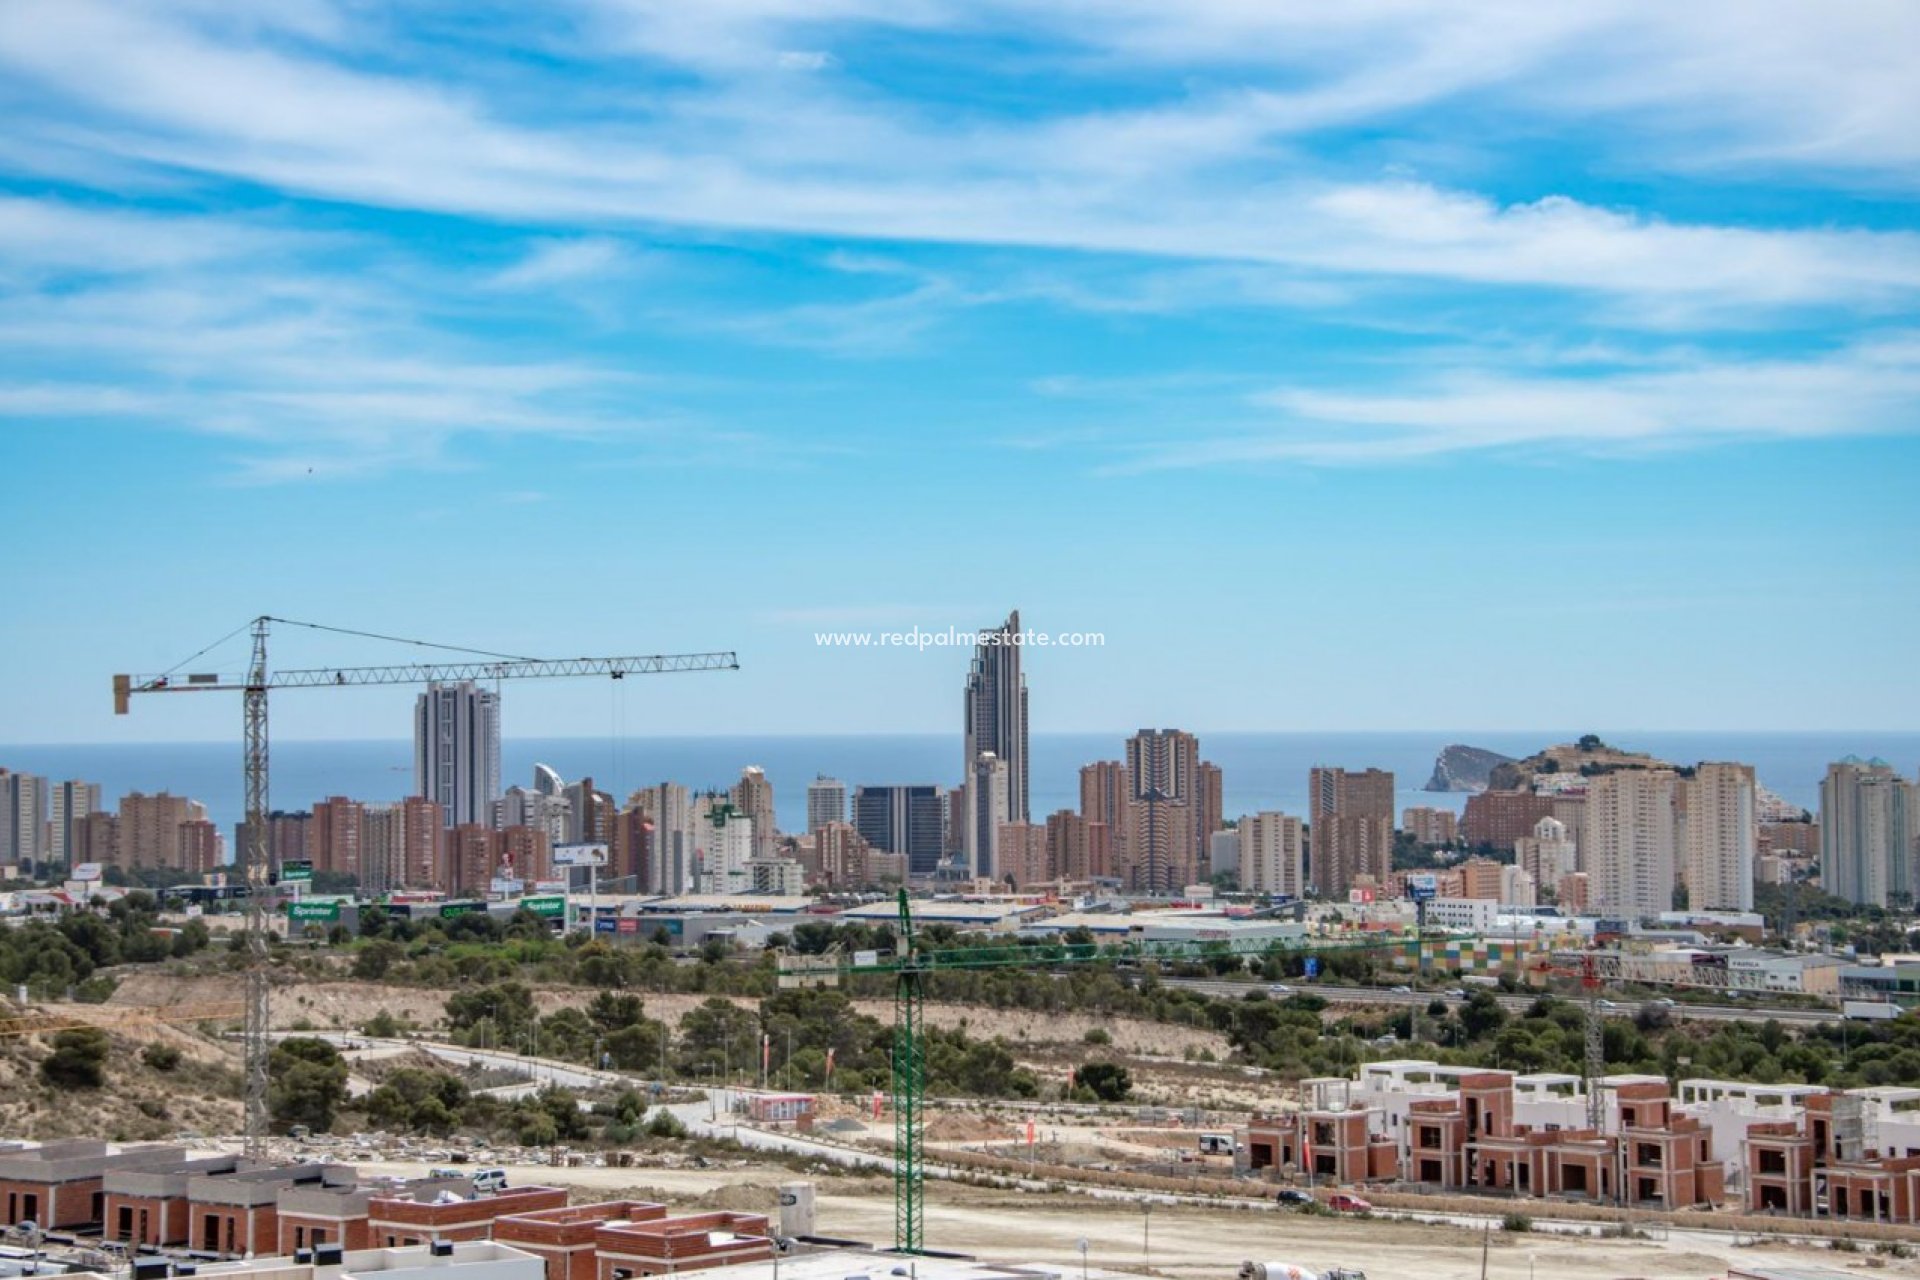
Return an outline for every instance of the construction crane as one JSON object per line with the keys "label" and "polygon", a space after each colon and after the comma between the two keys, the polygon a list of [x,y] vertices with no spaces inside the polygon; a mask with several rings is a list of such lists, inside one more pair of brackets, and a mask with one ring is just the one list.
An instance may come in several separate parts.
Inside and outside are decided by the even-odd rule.
{"label": "construction crane", "polygon": [[[179,671],[225,640],[209,646],[164,674],[143,676],[120,674],[113,678],[115,715],[127,715],[133,694],[189,692],[242,692],[243,700],[244,848],[238,852],[247,889],[244,1036],[244,1150],[249,1157],[263,1157],[268,1119],[269,1026],[268,921],[273,901],[267,841],[269,778],[268,692],[272,689],[337,687],[603,675],[618,680],[628,675],[739,669],[734,652],[540,660],[262,615],[248,624],[252,642],[251,662],[242,676]],[[275,623],[361,638],[481,655],[485,661],[318,668],[271,671],[268,662],[268,637]]]}
{"label": "construction crane", "polygon": [[[915,932],[908,893],[903,887],[898,894],[897,931],[894,952],[833,950],[821,955],[782,953],[777,961],[779,987],[838,986],[843,979],[872,974],[894,978],[894,1021],[891,1074],[894,1127],[895,1251],[913,1255],[924,1251],[924,1129],[925,1051],[922,1041],[922,1009],[928,977],[941,972],[1015,967],[1029,969],[1096,963],[1156,961],[1181,962],[1209,961],[1230,953],[1222,943],[1132,940],[1114,943],[1048,943],[936,949],[926,947]],[[1423,950],[1439,938],[1400,934],[1355,941],[1324,942],[1305,939],[1268,948],[1263,954],[1304,956],[1346,951],[1389,951],[1416,944]]]}
{"label": "construction crane", "polygon": [[133,1008],[91,1007],[87,1013],[47,1013],[31,1011],[0,1013],[0,1038],[50,1034],[66,1030],[91,1028],[114,1029],[195,1022],[229,1022],[243,1016],[245,1006],[241,1001],[221,1002]]}
{"label": "construction crane", "polygon": [[1604,1022],[1600,993],[1603,983],[1595,956],[1590,952],[1582,954],[1572,965],[1548,963],[1535,966],[1533,972],[1540,975],[1577,979],[1585,995],[1584,1061],[1584,1082],[1588,1128],[1597,1135],[1603,1133],[1606,1112],[1601,1083],[1606,1074],[1604,1042]]}

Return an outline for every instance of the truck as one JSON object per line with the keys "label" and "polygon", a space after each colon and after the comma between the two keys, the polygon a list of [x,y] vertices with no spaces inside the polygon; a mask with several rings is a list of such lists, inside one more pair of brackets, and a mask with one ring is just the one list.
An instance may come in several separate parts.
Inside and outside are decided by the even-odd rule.
{"label": "truck", "polygon": [[1869,1021],[1896,1019],[1903,1011],[1900,1006],[1889,1001],[1875,1000],[1844,1000],[1842,1004],[1842,1012],[1845,1019]]}
{"label": "truck", "polygon": [[1234,1136],[1229,1133],[1200,1133],[1198,1137],[1198,1149],[1201,1154],[1233,1154],[1236,1148]]}

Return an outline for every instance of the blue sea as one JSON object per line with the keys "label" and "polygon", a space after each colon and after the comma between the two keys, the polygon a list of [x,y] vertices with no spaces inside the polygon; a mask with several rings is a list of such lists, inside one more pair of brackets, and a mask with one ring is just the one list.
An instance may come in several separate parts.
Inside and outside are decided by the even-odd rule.
{"label": "blue sea", "polygon": [[[805,786],[819,773],[848,784],[957,783],[961,770],[960,735],[898,735],[582,738],[509,740],[503,744],[503,785],[530,785],[534,762],[551,764],[569,783],[585,775],[621,801],[635,788],[669,779],[699,789],[728,787],[748,764],[761,766],[774,786],[778,819],[784,830],[805,830]],[[1421,792],[1440,749],[1456,741],[1517,756],[1578,737],[1580,730],[1503,733],[1201,733],[1203,756],[1222,767],[1226,816],[1274,808],[1305,815],[1309,769],[1318,764],[1394,771],[1402,807],[1416,803],[1461,808],[1466,797]],[[196,798],[228,832],[243,810],[239,747],[237,743],[0,745],[0,766],[51,777],[99,782],[109,806],[130,790],[167,791]],[[1704,732],[1603,733],[1609,743],[1682,763],[1726,759],[1754,764],[1763,784],[1805,808],[1818,809],[1818,783],[1828,763],[1849,754],[1884,757],[1910,777],[1920,762],[1920,733],[1718,733]],[[272,804],[281,809],[303,809],[328,796],[343,795],[371,803],[400,799],[412,791],[411,744],[394,741],[277,741],[273,744]],[[1078,768],[1091,760],[1121,758],[1125,733],[1039,734],[1032,737],[1031,811],[1036,817],[1078,805]]]}

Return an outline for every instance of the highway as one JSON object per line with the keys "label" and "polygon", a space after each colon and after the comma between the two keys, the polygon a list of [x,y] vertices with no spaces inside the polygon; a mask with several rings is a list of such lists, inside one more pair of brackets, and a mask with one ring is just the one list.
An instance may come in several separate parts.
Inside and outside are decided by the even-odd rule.
{"label": "highway", "polygon": [[[1728,1021],[1762,1021],[1771,1018],[1785,1025],[1818,1025],[1843,1021],[1838,1009],[1769,1006],[1756,1001],[1723,1005],[1676,1003],[1665,1010],[1675,1020]],[[1294,994],[1317,994],[1332,1003],[1408,1005],[1423,1008],[1436,999],[1455,1006],[1465,998],[1440,991],[1398,992],[1388,988],[1331,985],[1298,980],[1288,984]],[[1254,990],[1267,990],[1267,983],[1163,977],[1160,984],[1224,998],[1241,998]],[[1539,995],[1494,993],[1497,1002],[1509,1012],[1524,1013]],[[1631,1019],[1649,1001],[1613,1000],[1607,1014]]]}

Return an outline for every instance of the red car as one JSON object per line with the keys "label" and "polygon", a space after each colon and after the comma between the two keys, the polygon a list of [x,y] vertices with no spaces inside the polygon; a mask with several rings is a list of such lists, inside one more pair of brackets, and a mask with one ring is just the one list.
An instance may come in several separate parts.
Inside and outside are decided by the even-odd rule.
{"label": "red car", "polygon": [[1333,1211],[1347,1213],[1370,1213],[1373,1207],[1370,1202],[1358,1196],[1346,1193],[1335,1193],[1329,1197],[1326,1203]]}

